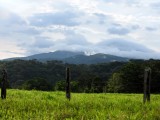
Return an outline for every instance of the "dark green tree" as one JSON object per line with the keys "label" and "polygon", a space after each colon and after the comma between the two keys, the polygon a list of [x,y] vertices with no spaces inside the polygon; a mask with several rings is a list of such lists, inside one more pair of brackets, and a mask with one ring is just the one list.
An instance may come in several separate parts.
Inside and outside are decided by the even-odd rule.
{"label": "dark green tree", "polygon": [[56,82],[55,89],[55,90],[60,91],[65,91],[66,83],[66,81],[64,80],[63,80]]}
{"label": "dark green tree", "polygon": [[129,62],[129,63],[123,66],[117,73],[113,73],[112,77],[109,79],[108,86],[108,91],[115,92],[133,93],[142,93],[143,91],[144,72],[144,68],[143,68],[141,63],[133,62]]}
{"label": "dark green tree", "polygon": [[46,79],[40,78],[36,78],[29,80],[25,81],[25,82],[22,86],[23,89],[31,90],[35,89],[33,90],[38,90],[47,91],[52,90],[52,86],[51,85]]}
{"label": "dark green tree", "polygon": [[108,92],[111,92],[116,93],[124,91],[124,89],[122,79],[122,74],[120,73],[113,73],[109,80],[107,86],[108,84]]}

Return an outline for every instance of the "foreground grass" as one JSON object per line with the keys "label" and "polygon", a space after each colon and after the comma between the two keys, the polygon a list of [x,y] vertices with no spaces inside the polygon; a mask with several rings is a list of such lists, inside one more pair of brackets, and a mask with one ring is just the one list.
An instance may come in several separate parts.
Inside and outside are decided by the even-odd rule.
{"label": "foreground grass", "polygon": [[65,100],[65,92],[48,92],[32,91],[12,90],[8,90],[7,96],[7,100],[0,100],[0,119],[3,120],[92,120],[129,120],[160,120],[160,95],[151,95],[151,104],[142,104],[142,94],[81,94],[73,93],[71,97],[71,101]]}

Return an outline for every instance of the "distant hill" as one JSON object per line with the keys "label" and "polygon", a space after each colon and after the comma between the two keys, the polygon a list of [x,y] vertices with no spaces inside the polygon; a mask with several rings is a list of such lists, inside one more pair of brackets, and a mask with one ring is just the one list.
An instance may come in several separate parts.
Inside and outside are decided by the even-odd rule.
{"label": "distant hill", "polygon": [[130,59],[126,58],[117,56],[106,54],[99,53],[97,54],[91,55],[87,55],[83,52],[79,52],[65,51],[56,51],[54,52],[53,52],[37,54],[26,57],[12,58],[6,59],[4,60],[10,61],[16,59],[29,60],[36,59],[42,62],[44,62],[52,60],[60,60],[66,63],[77,64],[92,64],[101,63],[117,61],[122,61],[126,62]]}
{"label": "distant hill", "polygon": [[93,55],[88,56],[84,55],[79,55],[71,57],[65,59],[64,58],[65,62],[69,63],[80,64],[90,64],[103,63],[107,62],[122,61],[127,62],[129,59],[121,57],[111,55],[105,54],[95,54]]}
{"label": "distant hill", "polygon": [[28,60],[32,59],[36,59],[41,61],[54,60],[62,60],[66,58],[72,57],[78,55],[84,55],[84,52],[78,52],[64,51],[54,51],[56,52],[43,53],[30,56],[29,56],[24,59],[28,59]]}

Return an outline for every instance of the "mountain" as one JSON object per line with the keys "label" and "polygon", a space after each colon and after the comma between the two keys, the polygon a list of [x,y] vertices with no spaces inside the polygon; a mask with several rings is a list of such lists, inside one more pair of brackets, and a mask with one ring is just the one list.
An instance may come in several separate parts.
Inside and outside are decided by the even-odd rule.
{"label": "mountain", "polygon": [[77,64],[90,64],[103,63],[107,62],[122,61],[126,62],[130,59],[126,58],[117,56],[106,54],[99,53],[97,54],[91,55],[87,55],[83,52],[79,52],[65,51],[57,51],[53,52],[45,53],[33,55],[26,57],[13,58],[7,59],[5,59],[9,61],[12,60],[16,59],[29,60],[36,59],[42,62],[45,62],[51,60],[60,60],[66,63]]}
{"label": "mountain", "polygon": [[79,52],[65,51],[57,51],[53,52],[45,53],[37,54],[25,57],[19,57],[4,59],[4,60],[8,61],[18,59],[27,60],[31,60],[36,59],[40,61],[44,61],[55,60],[63,60],[63,59],[78,55],[85,55],[85,53],[83,52]]}
{"label": "mountain", "polygon": [[126,62],[130,59],[121,57],[105,54],[103,54],[99,53],[99,54],[90,55],[90,56],[83,55],[79,55],[64,59],[66,63],[82,64],[89,64],[104,63],[108,62],[121,61]]}
{"label": "mountain", "polygon": [[31,59],[35,59],[43,61],[52,60],[62,60],[66,58],[72,57],[78,55],[84,55],[84,52],[79,52],[65,51],[57,51],[53,52],[47,53],[38,54],[26,57],[26,59],[31,60]]}

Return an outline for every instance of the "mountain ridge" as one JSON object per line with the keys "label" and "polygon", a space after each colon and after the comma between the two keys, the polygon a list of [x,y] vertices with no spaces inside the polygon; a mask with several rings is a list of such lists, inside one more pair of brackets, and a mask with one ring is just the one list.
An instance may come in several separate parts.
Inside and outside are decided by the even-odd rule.
{"label": "mountain ridge", "polygon": [[108,54],[100,53],[90,55],[86,55],[85,52],[80,52],[68,51],[58,50],[58,51],[46,53],[43,53],[32,55],[25,57],[18,57],[14,58],[4,59],[5,61],[9,61],[17,59],[26,60],[31,60],[35,59],[39,61],[44,62],[54,60],[59,60],[65,62],[63,63],[78,64],[91,64],[102,63],[118,61],[125,62],[129,61],[129,58],[122,57]]}

